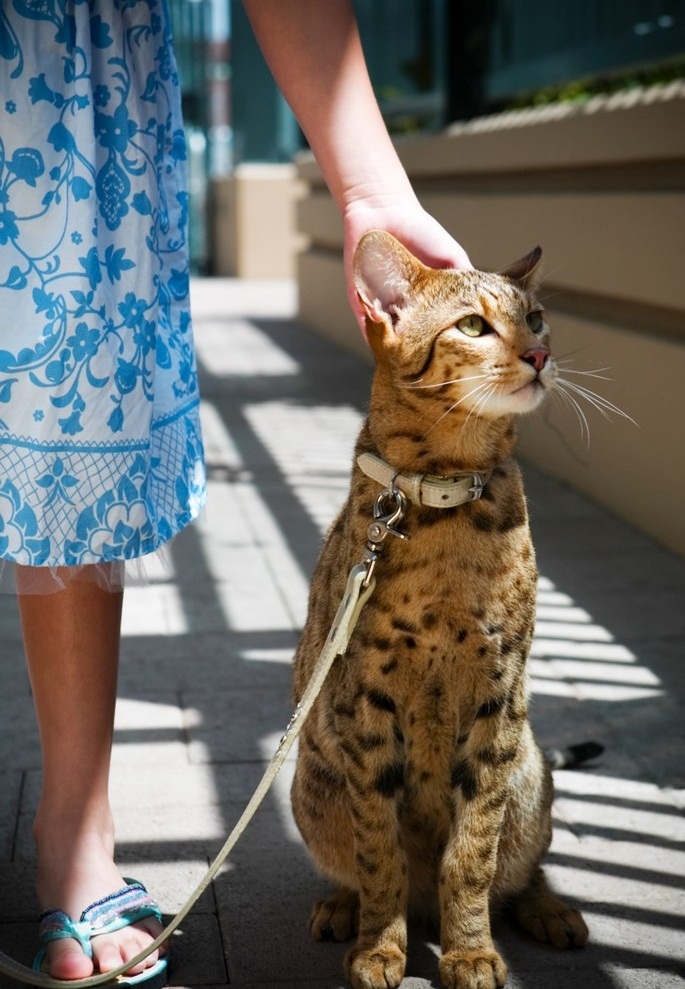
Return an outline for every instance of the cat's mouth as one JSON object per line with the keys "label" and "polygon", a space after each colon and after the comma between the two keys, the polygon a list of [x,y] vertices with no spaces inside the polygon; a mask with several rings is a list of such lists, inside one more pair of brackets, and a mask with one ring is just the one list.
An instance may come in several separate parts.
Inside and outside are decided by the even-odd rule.
{"label": "cat's mouth", "polygon": [[517,388],[510,393],[510,398],[514,400],[517,407],[516,411],[523,412],[529,412],[536,408],[543,399],[547,391],[552,387],[553,381],[544,379],[538,375]]}
{"label": "cat's mouth", "polygon": [[522,397],[528,397],[535,398],[535,404],[540,401],[545,392],[549,391],[554,385],[557,375],[557,370],[556,365],[552,360],[548,360],[540,370],[536,371],[535,376],[514,390],[511,394]]}
{"label": "cat's mouth", "polygon": [[540,390],[545,391],[549,386],[544,383],[539,377],[535,377],[514,390],[511,394],[515,395],[524,393],[528,391],[535,393]]}

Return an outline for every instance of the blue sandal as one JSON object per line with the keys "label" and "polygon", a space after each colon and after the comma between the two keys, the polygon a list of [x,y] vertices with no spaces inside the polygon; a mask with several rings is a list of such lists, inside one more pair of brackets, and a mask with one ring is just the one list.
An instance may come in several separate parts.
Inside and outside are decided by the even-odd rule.
{"label": "blue sandal", "polygon": [[[148,917],[153,917],[161,922],[162,916],[158,906],[141,883],[127,878],[127,885],[120,890],[88,906],[82,913],[79,921],[75,921],[61,910],[48,910],[41,915],[39,931],[42,946],[33,962],[33,970],[41,970],[46,956],[46,947],[51,941],[69,938],[76,940],[89,958],[93,957],[91,939],[95,936],[116,931]],[[143,985],[147,989],[161,989],[167,982],[167,959],[163,957],[143,972],[136,975],[124,975],[112,981],[118,989]]]}

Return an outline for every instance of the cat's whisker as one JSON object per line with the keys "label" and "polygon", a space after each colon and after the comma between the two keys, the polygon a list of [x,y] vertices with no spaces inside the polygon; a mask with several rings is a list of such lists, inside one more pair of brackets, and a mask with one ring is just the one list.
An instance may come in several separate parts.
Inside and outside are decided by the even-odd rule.
{"label": "cat's whisker", "polygon": [[543,304],[546,304],[548,300],[553,299],[559,296],[563,296],[565,294],[564,290],[558,290],[556,291],[539,295],[538,297]]}
{"label": "cat's whisker", "polygon": [[586,438],[586,446],[589,446],[590,440],[590,430],[588,421],[584,411],[576,399],[562,388],[561,390],[556,390],[551,393],[554,400],[563,408],[566,402],[572,409],[578,419],[580,425],[581,439]]}
{"label": "cat's whisker", "polygon": [[464,377],[451,379],[435,383],[421,384],[421,378],[418,382],[404,384],[400,387],[410,390],[429,389],[438,389],[453,384],[458,384],[464,382],[487,378],[489,374],[480,374]]}
{"label": "cat's whisker", "polygon": [[[558,273],[567,269],[570,262],[568,261],[562,261],[553,268],[545,271],[540,283],[540,288]],[[555,294],[569,294],[563,288],[559,288]]]}
{"label": "cat's whisker", "polygon": [[[427,431],[424,437],[429,435],[432,430],[446,417],[452,413],[455,409],[465,401],[479,392],[489,387],[489,380],[478,385],[459,399],[444,412],[438,418]],[[489,375],[484,375],[484,377],[489,378]]]}
{"label": "cat's whisker", "polygon": [[637,425],[634,419],[620,408],[609,400],[589,389],[575,382],[568,381],[563,378],[559,378],[557,384],[564,392],[572,391],[580,397],[584,399],[595,408],[608,420],[610,419],[612,414],[617,415]]}
{"label": "cat's whisker", "polygon": [[561,362],[562,360],[566,360],[578,354],[590,349],[590,345],[583,345],[585,346],[578,347],[571,351],[565,353],[559,357],[557,357],[557,363]]}
{"label": "cat's whisker", "polygon": [[495,394],[499,386],[494,381],[478,398],[470,410],[462,426],[462,433],[472,417],[477,418],[485,407],[490,398]]}
{"label": "cat's whisker", "polygon": [[478,416],[485,407],[488,401],[497,390],[499,386],[495,383],[492,383],[489,389],[488,389],[481,394],[476,402],[469,412],[467,419],[474,415]]}
{"label": "cat's whisker", "polygon": [[[584,370],[580,369],[570,368],[563,366],[563,374],[570,374],[581,375],[598,378],[598,379],[610,381],[612,378],[602,373],[603,372],[611,370],[611,367],[603,367]],[[566,364],[567,360],[557,360],[556,362],[559,367]]]}

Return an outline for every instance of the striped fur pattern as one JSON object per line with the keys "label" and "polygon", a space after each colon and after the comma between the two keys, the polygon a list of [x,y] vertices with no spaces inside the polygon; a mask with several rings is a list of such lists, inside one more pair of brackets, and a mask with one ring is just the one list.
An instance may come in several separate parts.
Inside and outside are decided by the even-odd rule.
{"label": "striped fur pattern", "polygon": [[[411,506],[401,527],[410,540],[386,539],[377,568],[377,585],[353,635],[347,654],[335,663],[301,737],[291,801],[296,821],[318,868],[338,889],[312,909],[311,928],[314,938],[358,939],[346,956],[346,976],[356,989],[398,987],[405,973],[408,913],[439,921],[442,952],[439,975],[448,989],[493,989],[504,985],[507,970],[490,937],[490,907],[511,902],[523,926],[538,939],[563,947],[583,945],[588,933],[580,914],[562,904],[548,888],[540,865],[551,839],[552,778],[527,720],[526,662],[533,632],[537,573],[520,473],[512,455],[515,417],[536,407],[557,378],[544,316],[534,294],[539,250],[502,274],[426,269],[386,233],[374,231],[362,239],[355,260],[357,286],[368,315],[367,329],[376,364],[368,417],[358,439],[356,454],[372,451],[401,471],[448,475],[468,469],[494,473],[479,501],[446,510]],[[294,664],[294,698],[300,698],[343,594],[347,573],[359,560],[379,486],[354,466],[348,500],[328,534],[312,580],[308,617]]]}

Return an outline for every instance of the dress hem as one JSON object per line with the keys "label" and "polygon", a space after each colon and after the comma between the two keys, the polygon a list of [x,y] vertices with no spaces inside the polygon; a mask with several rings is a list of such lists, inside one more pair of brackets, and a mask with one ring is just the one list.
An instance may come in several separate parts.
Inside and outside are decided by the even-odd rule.
{"label": "dress hem", "polygon": [[[176,530],[164,539],[159,539],[153,548],[135,557],[106,560],[100,559],[74,565],[50,564],[39,566],[22,564],[10,558],[0,558],[0,594],[19,594],[40,595],[53,594],[65,589],[68,584],[74,580],[96,584],[104,590],[116,593],[132,586],[147,586],[152,583],[167,582],[172,578],[174,569],[170,556],[171,544],[188,526],[196,522],[204,513],[204,502],[198,502],[197,506],[180,521]],[[22,575],[17,579],[19,570]]]}

